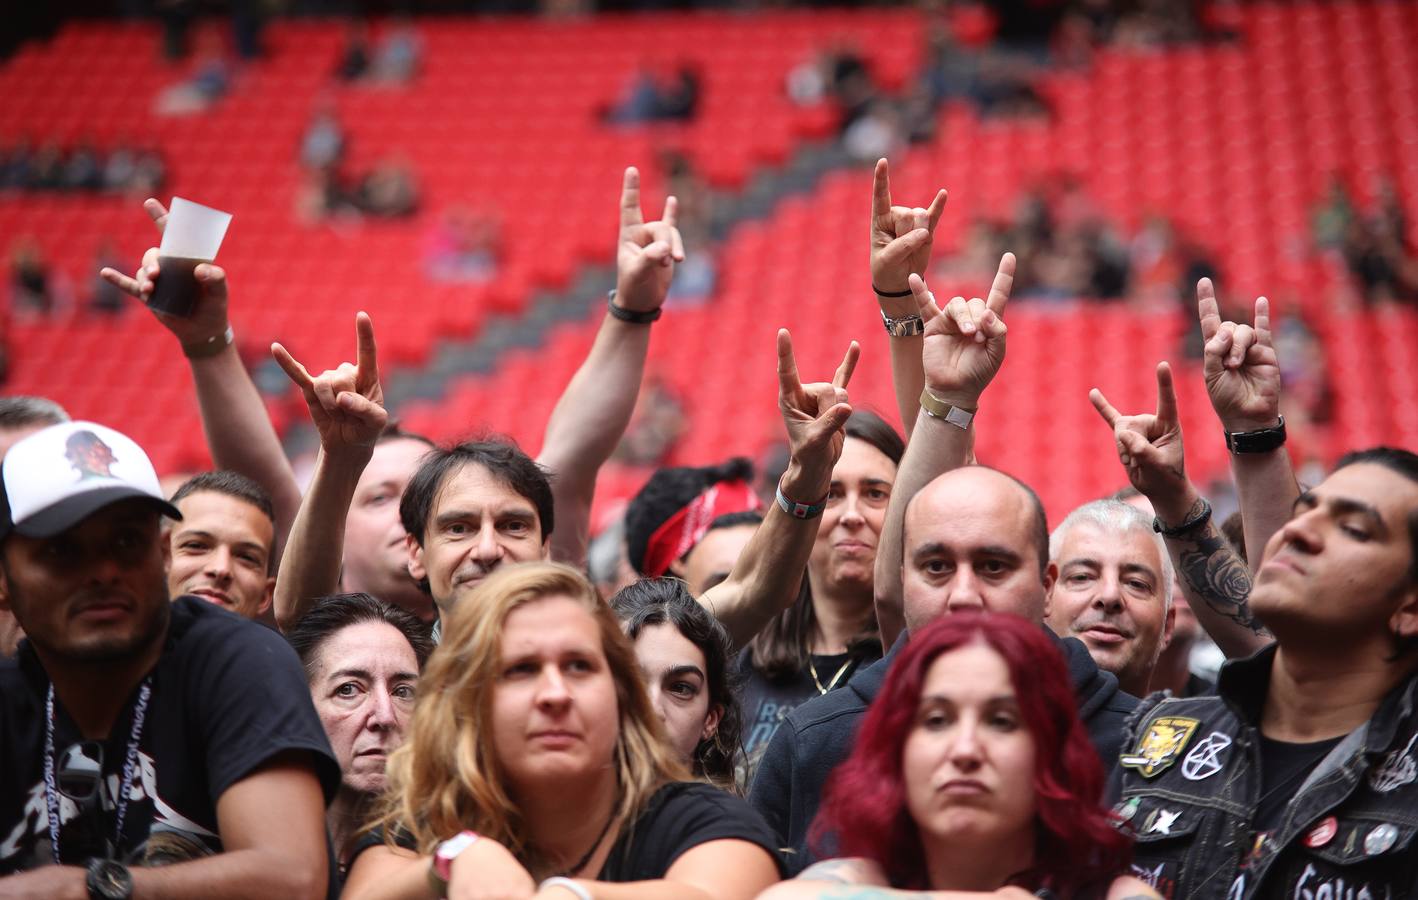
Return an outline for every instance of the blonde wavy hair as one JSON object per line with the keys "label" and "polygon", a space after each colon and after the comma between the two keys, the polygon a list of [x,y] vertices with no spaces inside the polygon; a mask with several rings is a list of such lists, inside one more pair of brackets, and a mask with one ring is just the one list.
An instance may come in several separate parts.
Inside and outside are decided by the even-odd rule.
{"label": "blonde wavy hair", "polygon": [[437,844],[468,828],[501,843],[531,870],[548,862],[527,839],[520,811],[511,797],[493,747],[492,699],[500,674],[500,643],[506,621],[513,610],[546,597],[570,597],[594,618],[601,634],[601,645],[616,688],[620,734],[613,754],[620,795],[615,817],[622,823],[632,822],[658,788],[670,781],[685,781],[691,778],[670,747],[643,685],[634,649],[609,606],[579,571],[557,563],[527,563],[501,568],[460,601],[444,621],[442,642],[429,658],[418,685],[418,697],[404,745],[389,756],[386,785],[373,826],[381,827],[390,846],[400,831],[412,837],[420,854],[430,854]]}

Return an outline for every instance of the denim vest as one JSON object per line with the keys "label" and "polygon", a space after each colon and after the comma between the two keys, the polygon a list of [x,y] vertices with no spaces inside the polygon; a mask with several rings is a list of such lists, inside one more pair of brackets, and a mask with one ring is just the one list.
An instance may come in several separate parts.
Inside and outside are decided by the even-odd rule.
{"label": "denim vest", "polygon": [[1250,659],[1229,663],[1222,671],[1216,696],[1176,699],[1157,694],[1147,700],[1129,724],[1120,758],[1121,792],[1116,810],[1136,839],[1133,872],[1166,897],[1193,900],[1247,900],[1260,897],[1302,900],[1386,900],[1418,896],[1418,718],[1413,714],[1418,673],[1406,680],[1385,698],[1371,719],[1341,740],[1298,786],[1269,837],[1257,845],[1252,821],[1260,796],[1260,717],[1275,653],[1274,644]]}

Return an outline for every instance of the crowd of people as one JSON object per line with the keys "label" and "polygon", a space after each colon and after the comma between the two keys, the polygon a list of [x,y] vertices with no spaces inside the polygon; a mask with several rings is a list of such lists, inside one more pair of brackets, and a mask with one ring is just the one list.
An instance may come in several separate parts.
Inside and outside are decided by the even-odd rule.
{"label": "crowd of people", "polygon": [[[945,191],[918,207],[894,204],[884,159],[871,184],[869,272],[887,337],[849,341],[835,372],[801,372],[786,328],[775,337],[778,402],[788,454],[764,501],[747,460],[658,471],[630,503],[615,539],[589,552],[596,478],[633,419],[654,327],[685,255],[673,196],[658,221],[644,221],[637,170],[624,173],[614,288],[594,344],[555,404],[538,458],[497,437],[444,446],[400,429],[383,402],[375,322],[357,312],[352,359],[322,371],[274,343],[272,357],[302,394],[321,447],[308,485],[299,486],[235,347],[226,272],[211,263],[195,268],[199,299],[189,318],[153,313],[187,359],[215,466],[166,495],[143,449],[123,433],[32,396],[0,400],[0,897],[697,898],[970,898],[1402,897],[1418,887],[1412,804],[1418,797],[1418,456],[1400,448],[1357,448],[1313,485],[1299,485],[1290,465],[1270,302],[1226,320],[1207,277],[1194,288],[1205,386],[1229,452],[1241,513],[1221,523],[1187,473],[1172,367],[1158,360],[1156,408],[1121,411],[1096,389],[1089,396],[1120,460],[1118,491],[1050,521],[1033,489],[974,453],[976,428],[1028,430],[991,403],[990,385],[1006,362],[1016,253],[1002,252],[987,296],[936,298],[925,284]],[[888,358],[903,430],[851,402],[853,373]],[[131,275],[106,267],[101,277],[141,301],[164,276],[154,247]],[[1186,660],[1204,632],[1230,659],[1214,683],[1192,673]],[[151,199],[145,209],[161,230],[167,210]]]}
{"label": "crowd of people", "polygon": [[50,141],[35,148],[26,140],[18,140],[0,154],[0,191],[78,193],[107,192],[149,196],[157,192],[166,179],[166,168],[161,155],[155,150],[120,142],[106,151],[101,151],[91,142],[81,141],[67,148]]}

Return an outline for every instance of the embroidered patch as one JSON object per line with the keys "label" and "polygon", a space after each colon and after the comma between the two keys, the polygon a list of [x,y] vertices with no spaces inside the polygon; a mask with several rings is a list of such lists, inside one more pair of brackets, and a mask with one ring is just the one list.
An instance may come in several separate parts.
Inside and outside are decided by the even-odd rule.
{"label": "embroidered patch", "polygon": [[1199,781],[1215,775],[1226,766],[1221,754],[1231,746],[1232,740],[1230,736],[1219,732],[1213,732],[1192,749],[1184,759],[1182,765],[1183,776],[1188,780]]}
{"label": "embroidered patch", "polygon": [[1369,785],[1375,792],[1386,793],[1391,792],[1418,779],[1418,767],[1410,753],[1418,736],[1418,732],[1413,736],[1403,750],[1390,751],[1381,764],[1371,771],[1369,778]]}
{"label": "embroidered patch", "polygon": [[1200,724],[1198,720],[1184,717],[1159,717],[1151,722],[1147,731],[1140,739],[1133,753],[1121,755],[1120,763],[1123,767],[1136,769],[1143,777],[1151,778],[1168,768],[1174,763]]}
{"label": "embroidered patch", "polygon": [[1140,799],[1135,796],[1124,804],[1119,805],[1115,810],[1119,817],[1125,822],[1130,821],[1137,813],[1140,806]]}

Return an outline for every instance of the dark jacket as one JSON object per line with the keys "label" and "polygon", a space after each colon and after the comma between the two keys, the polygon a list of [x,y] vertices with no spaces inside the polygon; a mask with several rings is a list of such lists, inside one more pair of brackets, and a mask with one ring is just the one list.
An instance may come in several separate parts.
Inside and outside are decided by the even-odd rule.
{"label": "dark jacket", "polygon": [[[787,870],[794,876],[818,858],[808,847],[809,828],[815,816],[829,773],[849,756],[860,721],[884,683],[888,669],[907,641],[904,634],[882,660],[856,674],[843,688],[805,702],[788,715],[770,743],[751,786],[749,800],[784,842]],[[1080,640],[1055,638],[1068,666],[1080,712],[1102,760],[1116,760],[1126,719],[1137,705],[1137,699],[1119,690],[1115,676],[1098,668]]]}
{"label": "dark jacket", "polygon": [[1258,846],[1252,821],[1261,793],[1259,724],[1275,655],[1273,644],[1251,658],[1228,663],[1221,672],[1216,696],[1179,699],[1148,698],[1130,724],[1121,765],[1121,802],[1117,808],[1137,837],[1134,871],[1165,896],[1193,900],[1244,900],[1255,897],[1347,900],[1418,897],[1418,766],[1414,706],[1418,674],[1389,693],[1369,721],[1341,740],[1305,777],[1271,832]]}

